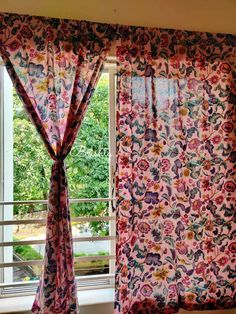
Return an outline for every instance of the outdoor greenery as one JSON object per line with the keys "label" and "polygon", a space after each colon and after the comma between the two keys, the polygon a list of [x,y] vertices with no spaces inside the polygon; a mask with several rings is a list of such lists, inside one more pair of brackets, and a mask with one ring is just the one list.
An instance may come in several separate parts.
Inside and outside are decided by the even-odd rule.
{"label": "outdoor greenery", "polygon": [[15,246],[14,248],[14,252],[24,260],[41,260],[43,258],[41,254],[40,254],[36,251],[29,245],[25,245],[23,246]]}
{"label": "outdoor greenery", "polygon": [[[95,198],[108,197],[108,169],[109,163],[108,158],[109,154],[108,137],[108,75],[103,74],[97,86],[87,113],[85,117],[73,148],[66,160],[67,172],[69,187],[69,194],[70,198]],[[47,199],[52,162],[46,150],[40,137],[25,112],[22,103],[14,91],[14,200],[24,200]],[[84,216],[103,215],[107,214],[108,209],[108,204],[102,203],[71,204],[71,210],[72,216]],[[27,213],[42,210],[42,205],[22,206],[14,206],[14,214],[23,216]],[[94,233],[107,234],[108,230],[108,223],[94,222],[89,225]],[[43,206],[43,211],[47,208]]]}

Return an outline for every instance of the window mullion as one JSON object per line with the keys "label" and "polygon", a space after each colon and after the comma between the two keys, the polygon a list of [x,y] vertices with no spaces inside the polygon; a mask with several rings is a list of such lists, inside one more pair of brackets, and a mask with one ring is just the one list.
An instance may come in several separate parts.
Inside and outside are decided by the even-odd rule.
{"label": "window mullion", "polygon": [[[116,112],[115,108],[116,100],[116,76],[115,78],[116,71],[116,67],[110,67],[108,71],[109,75],[109,154],[109,193],[109,197],[114,199],[115,193],[115,178],[116,156]],[[114,220],[109,222],[109,234],[114,237],[116,233],[116,224]],[[109,215],[113,216],[115,215],[114,211],[115,201],[111,201],[109,208]],[[115,256],[115,240],[110,241],[110,254]],[[110,260],[109,265],[109,270],[112,275],[115,271],[115,265],[114,260]]]}
{"label": "window mullion", "polygon": [[[13,101],[12,84],[9,76],[5,68],[4,68],[2,72],[3,90],[2,106],[3,120],[2,138],[3,140],[2,144],[3,154],[2,183],[3,193],[3,200],[7,200],[12,201],[13,199]],[[13,219],[13,205],[7,205],[2,207],[3,220],[9,220]],[[5,226],[3,229],[3,241],[13,241],[13,226]],[[3,258],[4,262],[13,262],[13,247],[5,247],[3,253]],[[4,269],[4,282],[13,282],[13,267]]]}

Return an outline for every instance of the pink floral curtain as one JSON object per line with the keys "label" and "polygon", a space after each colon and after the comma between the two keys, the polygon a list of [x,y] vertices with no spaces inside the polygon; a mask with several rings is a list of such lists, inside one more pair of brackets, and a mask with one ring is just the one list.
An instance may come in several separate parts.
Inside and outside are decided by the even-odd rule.
{"label": "pink floral curtain", "polygon": [[43,272],[32,311],[36,313],[78,313],[77,294],[73,265],[73,250],[70,219],[67,184],[64,160],[69,153],[76,137],[101,70],[103,62],[109,50],[111,41],[115,34],[115,27],[111,25],[99,24],[80,21],[29,16],[12,14],[0,14],[0,52],[16,89],[24,104],[26,110],[41,136],[50,156],[54,161],[51,178],[49,198],[46,239],[46,248]]}
{"label": "pink floral curtain", "polygon": [[236,223],[235,219],[236,197],[236,75],[235,71],[236,57],[236,36],[229,35],[154,29],[135,27],[120,27],[120,41],[117,50],[118,65],[117,134],[117,258],[115,313],[131,314],[172,313],[178,312],[180,307],[189,310],[226,309],[236,307]]}

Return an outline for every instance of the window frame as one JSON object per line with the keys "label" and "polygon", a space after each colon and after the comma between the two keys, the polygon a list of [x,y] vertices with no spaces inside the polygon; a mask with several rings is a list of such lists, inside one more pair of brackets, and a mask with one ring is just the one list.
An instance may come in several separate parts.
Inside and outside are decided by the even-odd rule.
{"label": "window frame", "polygon": [[[18,241],[13,241],[13,225],[22,224],[46,224],[46,219],[13,220],[13,204],[47,204],[47,200],[41,200],[29,201],[25,200],[17,201],[13,201],[13,109],[11,112],[11,116],[6,120],[4,108],[4,104],[8,101],[13,104],[12,88],[12,84],[4,66],[0,59],[0,121],[1,125],[0,134],[0,154],[1,158],[0,169],[0,254],[0,284],[0,299],[7,297],[27,295],[32,295],[36,290],[38,284],[38,280],[30,281],[13,282],[13,266],[38,265],[42,264],[42,260],[16,262],[12,261],[13,245],[18,245],[23,243],[23,245],[36,244],[43,244],[46,240]],[[114,288],[115,259],[116,227],[114,207],[115,205],[115,175],[116,149],[116,112],[115,108],[116,98],[115,96],[116,92],[116,58],[107,58],[103,72],[108,73],[109,77],[109,120],[108,124],[109,134],[109,198],[85,199],[71,199],[69,203],[102,202],[109,202],[109,216],[97,217],[77,217],[71,220],[80,222],[97,221],[109,221],[109,236],[73,237],[73,241],[79,242],[84,241],[93,241],[110,240],[110,251],[108,256],[99,256],[99,260],[109,260],[109,274],[81,276],[76,276],[78,290]],[[8,152],[11,156],[11,179],[4,180],[6,176],[5,171],[6,150],[4,144],[6,141],[5,129],[9,122],[11,118],[11,128],[12,138],[9,144],[12,148]],[[98,260],[98,256],[75,257],[74,261]],[[8,195],[4,194],[4,190],[5,182],[11,182],[12,190]],[[5,226],[12,226],[11,238],[7,238],[3,232]],[[12,277],[8,276],[6,271],[12,268]],[[11,262],[5,257],[10,255]],[[11,213],[6,217],[5,212]],[[12,251],[6,251],[9,247]],[[5,254],[1,254],[4,250]],[[12,280],[5,280],[9,278]]]}

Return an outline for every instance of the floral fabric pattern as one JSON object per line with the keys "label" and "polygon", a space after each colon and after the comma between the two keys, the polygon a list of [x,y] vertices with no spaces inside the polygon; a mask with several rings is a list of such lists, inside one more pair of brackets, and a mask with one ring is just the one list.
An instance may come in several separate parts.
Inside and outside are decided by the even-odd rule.
{"label": "floral fabric pattern", "polygon": [[100,24],[80,21],[29,16],[13,14],[0,14],[0,52],[16,89],[24,104],[26,110],[41,136],[51,157],[54,161],[51,177],[46,236],[46,247],[43,271],[32,312],[45,314],[54,313],[78,313],[77,290],[74,274],[73,252],[67,184],[64,161],[71,149],[83,119],[90,99],[101,71],[103,62],[108,52],[116,31],[116,27],[112,25]]}
{"label": "floral fabric pattern", "polygon": [[117,194],[117,256],[115,313],[131,314],[176,313],[181,307],[190,310],[225,309],[236,307],[236,220],[236,81],[235,65],[236,61],[236,36],[171,30],[120,26],[119,31],[119,45],[117,49],[118,74],[117,91],[117,170],[116,174]]}

